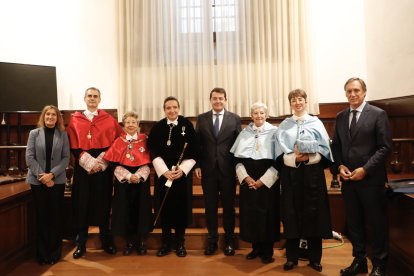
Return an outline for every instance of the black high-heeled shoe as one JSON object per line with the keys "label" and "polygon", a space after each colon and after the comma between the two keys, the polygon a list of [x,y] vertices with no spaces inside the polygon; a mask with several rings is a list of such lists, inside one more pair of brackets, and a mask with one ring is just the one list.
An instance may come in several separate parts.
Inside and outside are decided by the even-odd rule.
{"label": "black high-heeled shoe", "polygon": [[123,255],[126,256],[130,255],[134,250],[135,248],[135,243],[133,242],[128,242],[126,247],[123,252]]}
{"label": "black high-heeled shoe", "polygon": [[322,270],[322,265],[319,263],[315,262],[311,262],[307,265],[309,266],[315,270],[319,272],[323,271]]}
{"label": "black high-heeled shoe", "polygon": [[286,271],[291,270],[296,266],[297,266],[298,263],[293,261],[288,261],[284,264],[283,269]]}
{"label": "black high-heeled shoe", "polygon": [[142,240],[137,247],[136,250],[137,250],[137,254],[140,255],[146,255],[147,253],[147,247],[146,245]]}
{"label": "black high-heeled shoe", "polygon": [[170,253],[171,251],[171,247],[169,245],[165,244],[163,244],[161,248],[158,251],[156,255],[156,256],[161,257],[162,257]]}
{"label": "black high-heeled shoe", "polygon": [[78,245],[76,249],[73,254],[73,258],[75,259],[79,259],[80,258],[84,255],[85,255],[86,251],[86,246],[84,245]]}

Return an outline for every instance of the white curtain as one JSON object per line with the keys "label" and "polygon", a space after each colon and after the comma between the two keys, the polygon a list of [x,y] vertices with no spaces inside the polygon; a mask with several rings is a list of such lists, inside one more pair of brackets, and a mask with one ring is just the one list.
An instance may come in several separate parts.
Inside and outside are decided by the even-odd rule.
{"label": "white curtain", "polygon": [[159,120],[163,115],[162,103],[164,98],[171,95],[177,97],[181,104],[181,113],[185,116],[195,116],[209,109],[209,93],[213,87],[224,87],[228,95],[228,109],[245,117],[251,116],[249,108],[253,102],[260,101],[268,104],[270,116],[286,115],[291,113],[287,97],[290,90],[303,87],[308,93],[309,111],[314,114],[319,113],[317,101],[311,87],[309,70],[310,62],[308,50],[309,41],[306,36],[305,0],[135,0],[121,0],[119,7],[119,32],[121,69],[120,73],[121,85],[120,89],[119,110],[120,115],[131,109],[139,112],[141,120]]}

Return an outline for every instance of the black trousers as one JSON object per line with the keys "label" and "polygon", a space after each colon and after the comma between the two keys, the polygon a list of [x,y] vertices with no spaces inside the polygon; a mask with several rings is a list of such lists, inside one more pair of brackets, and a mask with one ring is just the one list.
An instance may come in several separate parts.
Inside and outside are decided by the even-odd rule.
{"label": "black trousers", "polygon": [[253,242],[252,245],[252,249],[257,252],[259,252],[260,256],[271,257],[272,257],[274,252],[273,251],[274,242],[270,241],[265,241],[263,242]]}
{"label": "black trousers", "polygon": [[[172,238],[172,228],[168,227],[162,227],[162,241],[163,245],[171,246]],[[183,245],[184,243],[185,237],[184,239],[185,233],[185,228],[183,227],[178,227],[174,229],[175,233],[175,238],[177,246],[178,245]]]}
{"label": "black trousers", "polygon": [[386,201],[385,188],[382,186],[367,186],[361,183],[349,182],[344,182],[342,186],[342,194],[344,198],[348,236],[350,238],[353,248],[353,256],[356,258],[364,258],[367,256],[366,249],[366,226],[370,231],[372,243],[372,261],[374,266],[385,266],[388,258],[388,226],[386,212]]}
{"label": "black trousers", "polygon": [[[99,231],[100,239],[102,243],[103,247],[113,243],[113,238],[112,233],[109,227],[109,221],[103,225],[99,225]],[[85,246],[88,238],[88,234],[89,226],[85,226],[78,229],[77,230],[77,235],[75,239],[75,241],[78,245]]]}
{"label": "black trousers", "polygon": [[205,206],[206,221],[208,232],[208,243],[218,243],[218,208],[219,200],[220,198],[223,209],[223,226],[225,233],[225,240],[226,244],[234,242],[235,214],[235,207],[236,185],[235,176],[233,172],[225,175],[221,173],[220,174],[217,168],[217,174],[212,175],[202,178],[202,184]]}
{"label": "black trousers", "polygon": [[[307,240],[309,261],[315,263],[319,263],[321,262],[322,254],[322,238],[316,237],[312,237],[314,238],[307,237],[309,238],[303,238]],[[287,261],[290,261],[297,262],[299,258],[300,252],[299,244],[300,240],[299,238],[296,238],[292,239],[287,239],[286,244],[286,253]]]}
{"label": "black trousers", "polygon": [[61,224],[65,184],[56,184],[50,188],[43,184],[41,185],[31,185],[31,189],[34,196],[36,218],[37,242],[37,257],[39,261],[60,260],[62,247],[62,231]]}

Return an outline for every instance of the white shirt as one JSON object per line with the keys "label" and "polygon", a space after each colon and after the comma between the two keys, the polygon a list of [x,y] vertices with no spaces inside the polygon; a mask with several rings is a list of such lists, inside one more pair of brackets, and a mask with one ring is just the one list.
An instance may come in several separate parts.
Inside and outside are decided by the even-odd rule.
{"label": "white shirt", "polygon": [[170,121],[167,117],[167,123],[168,125],[173,124],[176,126],[178,125],[178,119],[177,119],[173,121]]}
{"label": "white shirt", "polygon": [[98,111],[97,110],[93,112],[89,111],[90,110],[86,110],[82,113],[91,121],[93,120],[94,116],[97,116],[98,115]]}
{"label": "white shirt", "polygon": [[126,140],[131,141],[133,138],[133,140],[137,140],[137,133],[136,133],[132,136],[129,134],[126,135]]}
{"label": "white shirt", "polygon": [[365,100],[358,108],[354,109],[350,108],[349,119],[349,126],[350,126],[352,119],[353,114],[352,111],[355,110],[357,111],[356,116],[356,122],[358,122],[360,116],[362,111],[366,104]]}

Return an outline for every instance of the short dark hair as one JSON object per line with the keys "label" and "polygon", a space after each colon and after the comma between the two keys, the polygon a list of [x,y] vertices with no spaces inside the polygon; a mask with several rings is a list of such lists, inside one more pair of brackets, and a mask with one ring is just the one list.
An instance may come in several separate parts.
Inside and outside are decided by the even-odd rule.
{"label": "short dark hair", "polygon": [[307,98],[307,95],[305,91],[306,90],[300,89],[297,89],[290,91],[288,95],[288,98],[289,102],[290,102],[292,98],[299,97],[301,97],[305,99],[306,102]]}
{"label": "short dark hair", "polygon": [[367,91],[367,87],[364,81],[360,78],[356,77],[351,77],[353,78],[348,79],[345,84],[344,87],[345,92],[346,90],[346,86],[350,83],[354,81],[358,81],[360,83],[363,90],[365,92]]}
{"label": "short dark hair", "polygon": [[226,92],[224,88],[216,87],[217,88],[213,88],[210,93],[210,100],[212,97],[213,92],[220,93],[220,94],[224,94],[224,97],[227,101],[227,97]]}
{"label": "short dark hair", "polygon": [[166,102],[171,101],[176,101],[178,105],[179,109],[180,108],[180,104],[177,98],[173,96],[168,96],[168,97],[164,99],[163,108],[164,110],[165,108],[165,106]]}

